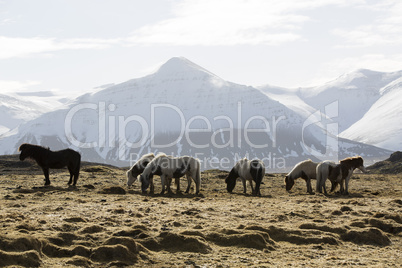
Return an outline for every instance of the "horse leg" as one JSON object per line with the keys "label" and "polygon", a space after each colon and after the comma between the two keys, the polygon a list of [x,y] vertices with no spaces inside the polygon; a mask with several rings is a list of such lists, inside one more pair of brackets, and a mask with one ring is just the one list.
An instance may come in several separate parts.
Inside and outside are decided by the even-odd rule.
{"label": "horse leg", "polygon": [[256,193],[254,188],[253,185],[253,180],[249,180],[249,183],[252,190],[252,195],[256,195],[258,193]]}
{"label": "horse leg", "polygon": [[71,185],[74,174],[74,173],[71,167],[68,167],[69,172],[70,174],[70,178],[68,182],[68,185]]}
{"label": "horse leg", "polygon": [[322,184],[322,187],[325,195],[327,195],[326,187],[325,182],[326,182],[326,178],[324,178],[324,180]]}
{"label": "horse leg", "polygon": [[243,193],[246,194],[246,180],[243,178],[241,178],[243,185],[244,190]]}
{"label": "horse leg", "polygon": [[48,185],[50,185],[49,174],[49,168],[42,168],[45,178],[45,186]]}
{"label": "horse leg", "polygon": [[185,193],[189,193],[192,181],[191,180],[190,176],[188,175],[186,175],[187,180],[188,184],[187,188],[185,192]]}
{"label": "horse leg", "polygon": [[311,183],[311,179],[309,177],[305,180],[306,182],[307,191],[309,194],[313,194],[312,189]]}
{"label": "horse leg", "polygon": [[74,176],[74,180],[73,185],[76,186],[77,181],[79,177],[79,173],[75,173]]}
{"label": "horse leg", "polygon": [[154,194],[154,185],[153,178],[151,178],[150,181],[150,194]]}
{"label": "horse leg", "polygon": [[180,191],[180,178],[175,178],[176,189],[176,193],[179,193]]}
{"label": "horse leg", "polygon": [[80,164],[79,162],[75,169],[75,171],[73,175],[74,175],[74,180],[73,185],[75,186],[79,177],[80,168]]}
{"label": "horse leg", "polygon": [[173,193],[171,189],[171,186],[172,178],[167,178],[167,190],[169,194],[172,194]]}
{"label": "horse leg", "polygon": [[346,177],[345,182],[345,188],[344,193],[345,195],[349,195],[348,189],[348,185],[351,175],[350,177],[351,173],[350,175]]}
{"label": "horse leg", "polygon": [[340,187],[340,193],[343,194],[345,190],[344,185],[344,181],[346,180],[342,179],[341,178]]}
{"label": "horse leg", "polygon": [[161,183],[162,189],[160,194],[162,194],[160,195],[164,194],[165,190],[165,182],[166,184],[165,180],[165,176],[163,175],[161,175],[160,179],[161,177]]}

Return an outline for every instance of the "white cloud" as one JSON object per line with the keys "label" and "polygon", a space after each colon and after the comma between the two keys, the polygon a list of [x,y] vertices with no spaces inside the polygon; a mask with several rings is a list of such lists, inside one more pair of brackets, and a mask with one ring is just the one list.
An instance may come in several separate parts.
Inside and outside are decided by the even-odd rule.
{"label": "white cloud", "polygon": [[45,53],[57,51],[61,50],[76,49],[100,49],[105,48],[118,41],[116,40],[90,39],[72,39],[58,40],[54,38],[16,38],[12,37],[0,36],[0,59],[3,59],[19,57],[24,57],[39,53]]}
{"label": "white cloud", "polygon": [[362,1],[330,0],[312,0],[308,1],[288,0],[273,0],[269,1],[263,0],[222,0],[218,1],[212,0],[197,1],[183,0],[174,7],[174,17],[154,24],[145,26],[133,32],[132,36],[128,41],[135,44],[189,45],[224,45],[261,44],[276,45],[303,39],[298,31],[306,21],[311,20],[308,16],[300,14],[298,11],[317,8],[328,5],[353,5]]}
{"label": "white cloud", "polygon": [[377,13],[377,17],[373,19],[373,23],[358,26],[353,29],[347,29],[339,28],[334,30],[333,34],[344,38],[346,43],[343,44],[339,47],[367,47],[383,45],[402,45],[402,3],[398,0],[392,0],[388,1],[383,1],[375,3],[372,5],[363,5],[360,7],[372,10]]}
{"label": "white cloud", "polygon": [[30,87],[34,86],[39,85],[42,83],[38,81],[20,81],[4,80],[0,80],[0,92],[4,93],[7,92],[26,91],[28,91]]}

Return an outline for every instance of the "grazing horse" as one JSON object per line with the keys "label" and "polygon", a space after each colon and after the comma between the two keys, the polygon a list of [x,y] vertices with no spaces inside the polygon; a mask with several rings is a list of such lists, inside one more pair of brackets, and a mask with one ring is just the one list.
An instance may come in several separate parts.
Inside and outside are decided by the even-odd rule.
{"label": "grazing horse", "polygon": [[[325,181],[328,177],[333,183],[331,188],[331,192],[335,190],[337,184],[340,184],[340,192],[343,194],[349,194],[348,189],[348,184],[350,179],[353,172],[356,168],[360,169],[362,172],[366,172],[364,165],[363,157],[358,156],[346,158],[340,161],[339,164],[331,163],[329,165],[325,165],[325,164],[321,167],[317,166],[317,188],[322,187],[324,188],[324,192],[326,195],[325,185]],[[318,179],[318,172],[323,173]],[[322,163],[329,162],[330,161],[325,161]],[[342,185],[345,184],[345,187]]]}
{"label": "grazing horse", "polygon": [[[142,156],[126,173],[127,177],[127,186],[130,187],[137,179],[138,175],[139,175],[143,172],[145,168],[155,157],[154,153],[150,153]],[[153,179],[150,183],[151,193],[152,191],[153,193],[154,189]]]}
{"label": "grazing horse", "polygon": [[[70,179],[68,183],[70,186],[71,182],[75,186],[77,182],[79,175],[81,160],[81,155],[77,152],[71,149],[66,149],[58,151],[52,151],[48,148],[36,145],[28,144],[24,143],[18,148],[21,153],[19,157],[21,161],[25,160],[27,158],[34,159],[37,163],[42,169],[45,177],[45,185],[50,185],[49,174],[49,168],[53,168],[58,169],[66,167],[68,168],[70,175]],[[74,182],[72,181],[74,176]]]}
{"label": "grazing horse", "polygon": [[174,157],[163,155],[157,155],[146,167],[140,177],[142,192],[145,193],[149,186],[150,182],[153,178],[154,175],[158,175],[161,177],[162,189],[161,194],[165,193],[165,187],[167,183],[167,191],[171,194],[170,183],[173,177],[177,180],[181,177],[185,175],[187,176],[188,184],[186,191],[187,194],[190,189],[191,183],[191,179],[193,179],[196,185],[196,194],[200,193],[201,179],[200,163],[198,159],[188,156],[178,157]]}
{"label": "grazing horse", "polygon": [[[251,161],[245,158],[240,160],[239,160],[231,170],[228,176],[225,181],[227,185],[227,190],[230,194],[235,187],[237,178],[240,177],[242,181],[244,190],[243,193],[246,194],[246,180],[248,180],[252,189],[252,194],[261,196],[260,185],[265,174],[265,167],[264,163],[260,160],[256,159]],[[252,180],[257,184],[254,190]]]}
{"label": "grazing horse", "polygon": [[318,163],[314,162],[310,159],[297,163],[295,166],[285,177],[286,191],[290,191],[295,183],[295,180],[300,177],[305,180],[308,193],[313,194],[312,189],[311,183],[311,179],[316,179],[316,168],[318,164]]}

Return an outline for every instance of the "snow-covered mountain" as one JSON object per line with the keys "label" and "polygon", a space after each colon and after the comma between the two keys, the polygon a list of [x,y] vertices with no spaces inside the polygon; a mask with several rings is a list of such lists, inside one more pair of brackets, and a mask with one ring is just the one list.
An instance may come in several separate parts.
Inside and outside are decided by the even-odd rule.
{"label": "snow-covered mountain", "polygon": [[341,137],[373,145],[395,151],[402,149],[402,77],[401,77],[382,88],[379,92],[381,96],[370,108],[364,116],[350,127],[340,134]]}
{"label": "snow-covered mountain", "polygon": [[79,150],[85,160],[107,163],[126,166],[140,154],[160,151],[175,155],[190,155],[200,158],[204,169],[211,168],[230,169],[237,160],[245,156],[265,159],[268,171],[285,171],[299,161],[309,158],[320,160],[346,157],[352,155],[359,154],[367,158],[381,159],[389,155],[390,151],[345,139],[337,139],[329,130],[334,118],[319,118],[321,114],[316,114],[317,108],[304,102],[301,95],[287,93],[292,99],[293,105],[281,98],[274,99],[273,95],[280,96],[283,89],[274,88],[263,90],[226,81],[216,75],[184,58],[172,58],[156,72],[143,78],[133,79],[123,83],[80,96],[63,108],[45,114],[24,124],[0,137],[0,154],[16,154],[19,145],[24,142],[46,145],[54,150],[69,147]]}
{"label": "snow-covered mountain", "polygon": [[47,112],[53,111],[58,107],[62,105],[63,100],[49,92],[28,92],[26,93],[10,93],[0,94],[0,134],[6,133],[20,124],[34,119]]}
{"label": "snow-covered mountain", "polygon": [[365,113],[371,108],[374,103],[382,97],[381,89],[402,77],[402,71],[389,73],[377,72],[365,69],[361,69],[354,72],[345,74],[334,80],[322,86],[307,88],[292,89],[276,88],[273,91],[270,86],[265,86],[259,87],[262,91],[272,98],[279,101],[284,104],[288,104],[293,110],[303,113],[309,113],[313,110],[324,110],[327,105],[335,102],[338,106],[338,117],[337,121],[339,126],[339,133],[345,130],[362,118]]}

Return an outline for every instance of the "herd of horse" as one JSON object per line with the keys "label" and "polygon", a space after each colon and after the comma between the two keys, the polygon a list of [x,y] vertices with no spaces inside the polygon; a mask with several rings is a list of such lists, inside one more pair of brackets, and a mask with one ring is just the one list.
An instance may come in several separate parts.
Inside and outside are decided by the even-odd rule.
{"label": "herd of horse", "polygon": [[[199,195],[201,187],[201,180],[200,161],[190,156],[174,157],[162,153],[156,154],[151,153],[143,155],[126,173],[127,177],[127,186],[130,187],[138,179],[141,184],[141,189],[144,194],[150,187],[150,193],[154,193],[154,189],[153,176],[160,176],[162,188],[161,195],[167,190],[171,194],[171,185],[172,179],[175,179],[176,191],[180,192],[180,178],[186,176],[188,184],[185,192],[189,193],[191,186],[193,180],[195,184],[195,193]],[[338,184],[340,185],[340,192],[343,194],[348,194],[348,184],[352,174],[355,169],[359,169],[363,172],[367,172],[364,167],[362,156],[345,158],[337,163],[330,161],[325,161],[317,163],[309,159],[298,163],[285,177],[286,190],[290,191],[295,183],[296,179],[301,178],[305,180],[308,193],[313,194],[311,183],[311,179],[316,179],[316,191],[322,193],[327,194],[325,183],[328,178],[332,184],[331,192],[335,190]],[[69,185],[76,185],[79,175],[81,161],[81,157],[79,153],[71,149],[66,149],[58,151],[52,151],[46,147],[24,143],[19,148],[21,161],[30,158],[36,161],[38,165],[42,168],[45,178],[45,185],[50,185],[49,174],[49,169],[52,168],[58,169],[66,167],[68,168],[70,175]],[[231,193],[235,187],[237,179],[240,178],[243,184],[243,193],[246,194],[246,182],[248,181],[251,187],[253,195],[261,195],[260,188],[262,180],[265,175],[265,166],[263,161],[257,159],[251,160],[245,158],[238,161],[231,170],[225,180],[227,192]],[[255,189],[253,186],[253,181],[255,184]]]}

